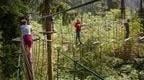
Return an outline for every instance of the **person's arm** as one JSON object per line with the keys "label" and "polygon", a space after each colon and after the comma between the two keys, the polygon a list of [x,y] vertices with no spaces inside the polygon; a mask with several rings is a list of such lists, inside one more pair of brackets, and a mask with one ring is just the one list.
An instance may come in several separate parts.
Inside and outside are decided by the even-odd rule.
{"label": "person's arm", "polygon": [[89,26],[84,23],[80,25],[82,26],[81,27],[85,26]]}

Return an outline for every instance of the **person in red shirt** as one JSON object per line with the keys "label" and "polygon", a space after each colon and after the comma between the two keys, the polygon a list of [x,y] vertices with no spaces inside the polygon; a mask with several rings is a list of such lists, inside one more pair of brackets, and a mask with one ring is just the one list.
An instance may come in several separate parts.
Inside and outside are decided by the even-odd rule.
{"label": "person in red shirt", "polygon": [[76,44],[79,42],[81,45],[82,43],[80,39],[81,25],[82,27],[80,20],[78,18],[74,25],[76,33]]}

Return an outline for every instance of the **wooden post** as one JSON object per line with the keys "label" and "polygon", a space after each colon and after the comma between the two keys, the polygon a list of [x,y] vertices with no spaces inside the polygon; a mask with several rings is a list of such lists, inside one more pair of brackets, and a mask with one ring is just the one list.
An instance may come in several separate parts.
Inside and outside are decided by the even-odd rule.
{"label": "wooden post", "polygon": [[142,12],[143,12],[143,0],[140,0],[140,4],[139,11]]}
{"label": "wooden post", "polygon": [[141,28],[142,26],[141,31],[144,32],[144,22],[143,24],[144,19],[143,12],[144,14],[143,7],[143,0],[140,0],[139,11],[139,16],[141,20],[142,21],[140,21],[142,25]]}
{"label": "wooden post", "polygon": [[124,19],[125,19],[125,13],[126,15],[125,10],[125,0],[121,0],[121,18]]}
{"label": "wooden post", "polygon": [[[46,34],[47,38],[47,59],[48,65],[47,67],[48,71],[47,69],[48,80],[52,80],[52,46],[51,37],[51,33],[48,33]],[[52,0],[44,0],[44,8],[43,15],[50,15],[50,12]],[[51,23],[52,25],[51,17],[49,16],[45,18],[44,23],[44,29],[47,29],[44,31],[48,32],[51,32]]]}
{"label": "wooden post", "polygon": [[107,10],[109,11],[112,7],[112,2],[113,4],[112,0],[107,0]]}

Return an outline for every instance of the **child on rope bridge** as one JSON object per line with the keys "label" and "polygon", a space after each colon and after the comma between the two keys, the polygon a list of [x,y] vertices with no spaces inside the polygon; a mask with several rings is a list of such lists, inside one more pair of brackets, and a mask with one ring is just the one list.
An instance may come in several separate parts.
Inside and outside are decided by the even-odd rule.
{"label": "child on rope bridge", "polygon": [[79,19],[77,19],[77,20],[74,24],[76,35],[76,45],[78,42],[78,40],[81,45],[82,43],[80,39],[80,37],[81,27],[82,27],[81,23]]}
{"label": "child on rope bridge", "polygon": [[26,19],[22,19],[21,22],[20,27],[23,38],[24,43],[26,50],[27,48],[28,54],[27,55],[30,62],[31,64],[32,60],[32,40],[33,42],[31,32],[32,28],[31,30],[32,27]]}

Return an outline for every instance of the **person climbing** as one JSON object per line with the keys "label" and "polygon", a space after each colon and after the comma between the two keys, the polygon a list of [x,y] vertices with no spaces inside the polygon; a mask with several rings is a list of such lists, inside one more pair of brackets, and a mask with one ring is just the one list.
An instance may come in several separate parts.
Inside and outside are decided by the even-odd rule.
{"label": "person climbing", "polygon": [[31,30],[32,27],[26,19],[23,19],[19,22],[21,23],[20,26],[21,31],[23,40],[25,47],[28,52],[28,54],[27,55],[30,62],[31,64],[32,60],[32,40],[33,42],[31,32],[32,28]]}
{"label": "person climbing", "polygon": [[81,45],[82,43],[80,39],[82,37],[80,36],[81,28],[82,27],[81,23],[79,19],[78,18],[74,25],[76,34],[76,44],[78,44],[78,41]]}
{"label": "person climbing", "polygon": [[125,31],[125,39],[129,38],[130,31],[129,28],[129,24],[130,20],[129,19],[124,23]]}

